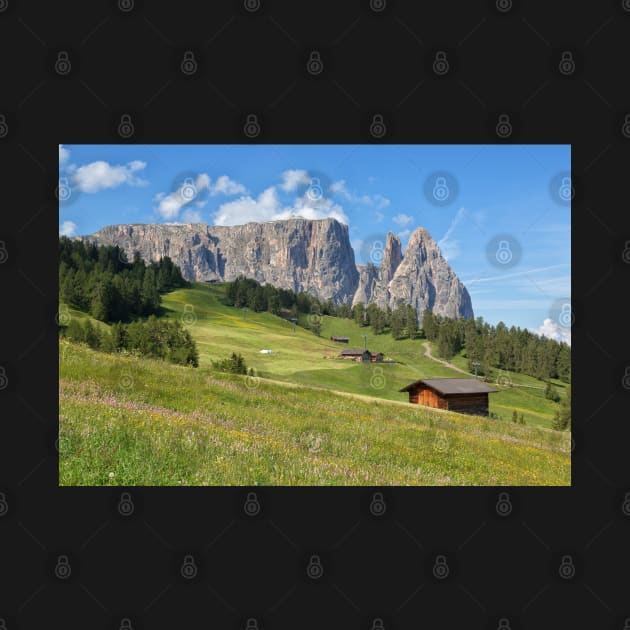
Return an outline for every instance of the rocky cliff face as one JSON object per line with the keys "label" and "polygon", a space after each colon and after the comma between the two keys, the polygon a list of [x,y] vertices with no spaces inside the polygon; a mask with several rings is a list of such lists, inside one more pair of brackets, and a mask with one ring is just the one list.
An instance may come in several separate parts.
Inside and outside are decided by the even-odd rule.
{"label": "rocky cliff face", "polygon": [[400,303],[408,303],[414,305],[420,319],[424,310],[429,310],[436,314],[454,318],[470,318],[474,316],[470,297],[466,289],[451,269],[435,242],[424,228],[418,228],[412,233],[403,257],[399,238],[390,232],[387,237],[380,268],[373,265],[357,265],[359,272],[359,285],[353,299],[353,304],[360,302],[367,304],[374,302],[382,308],[389,306],[393,309]]}
{"label": "rocky cliff face", "polygon": [[180,268],[185,278],[200,281],[230,281],[241,275],[283,288],[310,293],[322,299],[332,299],[334,303],[372,303],[393,308],[402,302],[414,305],[420,317],[424,310],[451,317],[474,317],[469,294],[441,254],[437,245],[425,229],[419,228],[413,232],[403,256],[400,240],[392,232],[388,234],[380,266],[356,265],[346,226],[333,219],[313,220],[292,218],[287,220],[231,226],[209,226],[205,224],[152,224],[107,226],[92,235],[81,238],[102,244],[117,245],[124,249],[130,260],[137,250],[144,260],[153,261],[168,255]]}
{"label": "rocky cliff face", "polygon": [[85,238],[101,244],[118,245],[124,249],[130,260],[137,250],[144,260],[155,261],[164,256],[169,256],[180,268],[185,279],[201,281],[220,280],[230,281],[242,274],[258,281],[298,292],[307,292],[324,299],[331,299],[337,304],[351,301],[356,290],[359,275],[355,265],[354,253],[349,242],[347,226],[332,219],[314,221],[298,218],[288,220],[232,226],[209,226],[205,224],[149,224],[108,226]]}
{"label": "rocky cliff face", "polygon": [[467,290],[449,266],[435,242],[424,228],[418,228],[411,235],[403,257],[387,287],[390,307],[400,302],[410,303],[415,307],[419,316],[427,309],[436,314],[453,318],[470,318],[474,316],[471,300]]}

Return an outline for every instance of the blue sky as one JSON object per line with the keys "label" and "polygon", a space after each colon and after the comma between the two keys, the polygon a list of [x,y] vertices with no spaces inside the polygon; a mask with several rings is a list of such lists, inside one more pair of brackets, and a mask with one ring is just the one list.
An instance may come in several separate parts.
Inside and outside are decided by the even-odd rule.
{"label": "blue sky", "polygon": [[569,145],[67,145],[60,145],[59,226],[62,234],[89,234],[104,226],[117,223],[194,222],[229,225],[283,218],[296,214],[309,218],[334,217],[347,224],[358,263],[380,260],[378,253],[389,230],[399,235],[404,248],[413,229],[426,227],[470,293],[475,313],[494,325],[501,321],[570,342],[570,330],[559,315],[570,308],[570,182],[571,154]]}

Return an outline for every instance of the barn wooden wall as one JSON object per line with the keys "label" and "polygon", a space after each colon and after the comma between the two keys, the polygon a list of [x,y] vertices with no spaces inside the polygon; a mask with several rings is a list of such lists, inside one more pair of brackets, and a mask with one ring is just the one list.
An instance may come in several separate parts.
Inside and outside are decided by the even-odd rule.
{"label": "barn wooden wall", "polygon": [[462,413],[469,413],[477,415],[488,415],[488,393],[451,395],[447,398],[442,397],[432,390],[428,388],[420,388],[409,393],[409,402],[434,408],[445,409]]}

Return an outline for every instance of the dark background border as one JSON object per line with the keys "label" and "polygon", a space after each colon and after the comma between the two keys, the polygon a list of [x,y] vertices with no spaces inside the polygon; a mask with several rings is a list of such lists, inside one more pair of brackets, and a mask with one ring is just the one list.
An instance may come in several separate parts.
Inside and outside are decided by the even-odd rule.
{"label": "dark background border", "polygon": [[[0,157],[3,198],[0,228],[6,259],[0,266],[2,292],[0,364],[6,370],[0,400],[0,614],[7,629],[37,627],[80,628],[247,628],[311,628],[447,627],[452,628],[623,628],[630,611],[628,580],[630,518],[623,509],[630,483],[625,372],[630,363],[625,300],[630,271],[622,256],[630,235],[627,201],[630,134],[623,124],[630,111],[630,2],[552,3],[513,0],[416,3],[399,1],[353,2],[265,0],[252,12],[239,2],[157,4],[148,0],[35,2],[0,0]],[[133,513],[123,518],[117,508],[121,490],[57,488],[57,339],[56,332],[58,204],[56,199],[58,144],[124,142],[141,143],[494,143],[571,143],[573,148],[572,264],[574,441],[572,489],[509,489],[512,511],[501,517],[495,508],[500,488],[406,488],[385,490],[386,513],[378,518],[369,511],[371,489],[259,489],[260,514],[248,518],[242,508],[249,489],[132,489]],[[179,60],[191,49],[199,65],[193,77],[181,74]],[[242,130],[249,114],[256,114],[261,133],[252,141]],[[512,135],[499,139],[495,130],[499,114],[510,116]],[[369,133],[374,114],[382,114],[387,133],[377,140]],[[319,556],[324,575],[313,581],[305,570],[313,554]],[[305,70],[312,51],[319,52],[324,70],[314,77]],[[445,51],[450,67],[444,76],[432,72],[437,51]],[[195,579],[185,580],[180,571],[185,554],[195,557]],[[450,568],[445,580],[437,579],[432,569],[439,554]],[[130,115],[134,133],[122,138],[118,128],[123,114]],[[568,77],[557,70],[567,50],[575,63]],[[68,54],[69,74],[54,71],[60,51]],[[558,569],[568,555],[574,570],[565,580]],[[56,572],[60,556],[67,556],[71,575]]]}

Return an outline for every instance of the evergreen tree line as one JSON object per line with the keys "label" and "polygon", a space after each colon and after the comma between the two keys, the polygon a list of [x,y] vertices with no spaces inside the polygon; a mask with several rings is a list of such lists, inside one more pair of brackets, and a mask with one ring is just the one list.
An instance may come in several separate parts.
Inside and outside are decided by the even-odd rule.
{"label": "evergreen tree line", "polygon": [[[556,378],[570,383],[571,370],[570,361],[570,348],[567,344],[533,334],[527,330],[513,326],[509,328],[501,322],[495,326],[488,324],[480,317],[473,319],[453,319],[435,315],[429,311],[423,312],[421,328],[419,327],[416,309],[410,304],[399,304],[392,310],[388,305],[384,310],[375,304],[364,305],[360,302],[351,307],[346,304],[336,305],[330,300],[321,300],[307,293],[275,288],[241,276],[233,282],[228,283],[226,304],[240,308],[246,307],[256,311],[269,311],[276,315],[287,314],[297,319],[299,314],[315,314],[336,316],[354,320],[358,325],[371,328],[373,334],[389,333],[396,339],[426,339],[436,343],[436,354],[448,360],[463,350],[468,360],[468,370],[481,376],[488,375],[491,368],[522,373],[541,379]],[[318,317],[302,318],[304,325],[319,335],[320,323]],[[549,390],[549,397],[554,400],[554,390]]]}
{"label": "evergreen tree line", "polygon": [[[427,340],[437,343],[437,354],[448,360],[463,349],[467,358],[469,371],[474,372],[476,366],[478,375],[487,375],[492,368],[521,373],[541,379],[556,378],[568,383],[571,377],[571,359],[570,348],[566,343],[539,336],[526,330],[513,326],[509,328],[501,321],[495,327],[487,323],[480,317],[476,319],[452,319],[435,315],[429,311],[423,313],[422,327]],[[549,390],[548,396],[553,397],[553,390]]]}
{"label": "evergreen tree line", "polygon": [[72,341],[85,344],[94,349],[110,353],[127,351],[149,357],[162,359],[177,364],[198,367],[198,352],[194,341],[190,334],[178,320],[159,319],[152,314],[146,321],[137,321],[127,324],[120,322],[115,323],[108,329],[94,325],[89,319],[82,321],[74,317],[70,319],[69,325],[60,327],[60,335]]}
{"label": "evergreen tree line", "polygon": [[160,312],[161,294],[188,285],[177,266],[167,257],[161,258],[159,262],[146,264],[136,251],[132,263],[128,261],[123,250],[117,246],[107,246],[73,240],[62,236],[59,241],[59,276],[60,300],[73,307],[89,313],[92,317],[104,322],[125,322]]}
{"label": "evergreen tree line", "polygon": [[[353,320],[361,326],[369,326],[374,334],[381,334],[390,330],[395,339],[416,338],[420,333],[416,310],[412,305],[401,304],[394,311],[389,307],[382,309],[375,304],[365,305],[360,302],[352,307],[347,304],[336,305],[330,300],[321,300],[307,293],[274,287],[268,284],[263,286],[255,280],[241,276],[234,281],[227,283],[226,304],[240,308],[248,308],[255,311],[268,311],[277,315],[284,314],[296,319],[301,314],[314,314],[334,316]],[[319,335],[319,322],[317,318],[309,318],[306,325]]]}

